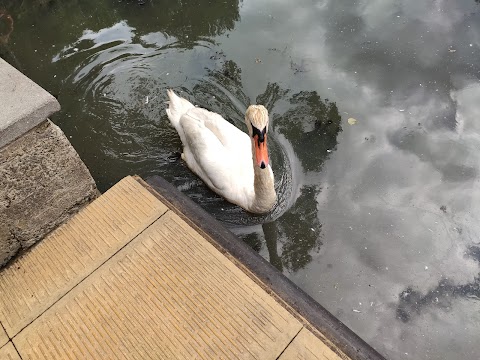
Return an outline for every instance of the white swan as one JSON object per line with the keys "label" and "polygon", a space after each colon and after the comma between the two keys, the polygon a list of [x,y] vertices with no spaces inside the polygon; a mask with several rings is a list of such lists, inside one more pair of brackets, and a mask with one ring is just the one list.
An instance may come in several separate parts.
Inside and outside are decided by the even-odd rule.
{"label": "white swan", "polygon": [[271,210],[275,203],[277,198],[274,186],[274,179],[272,170],[270,166],[267,148],[268,112],[262,105],[250,105],[246,112],[245,119],[249,134],[244,133],[217,114],[195,106],[185,99],[179,97],[172,90],[168,90],[169,106],[166,112],[171,123],[178,133],[183,144],[182,158],[191,170],[203,180],[209,188],[230,202],[240,206],[251,213],[265,213]]}

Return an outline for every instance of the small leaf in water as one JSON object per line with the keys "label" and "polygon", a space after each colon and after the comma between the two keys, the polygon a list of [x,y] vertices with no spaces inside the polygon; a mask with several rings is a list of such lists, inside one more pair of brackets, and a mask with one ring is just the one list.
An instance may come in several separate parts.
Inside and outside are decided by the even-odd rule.
{"label": "small leaf in water", "polygon": [[350,118],[347,120],[350,125],[355,125],[357,122],[357,120],[353,118]]}

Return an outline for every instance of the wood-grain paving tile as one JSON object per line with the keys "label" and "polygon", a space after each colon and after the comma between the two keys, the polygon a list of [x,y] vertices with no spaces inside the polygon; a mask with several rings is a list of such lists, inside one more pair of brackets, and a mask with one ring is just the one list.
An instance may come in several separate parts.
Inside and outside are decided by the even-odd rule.
{"label": "wood-grain paving tile", "polygon": [[341,360],[341,357],[334,352],[323,342],[310,331],[304,327],[279,358],[279,360]]}
{"label": "wood-grain paving tile", "polygon": [[169,211],[92,274],[20,333],[13,340],[23,359],[247,359],[276,359],[302,327],[300,323],[252,280],[173,212]]}
{"label": "wood-grain paving tile", "polygon": [[12,343],[8,342],[7,344],[2,347],[0,347],[0,359],[5,360],[22,360],[19,356]]}
{"label": "wood-grain paving tile", "polygon": [[6,344],[9,340],[9,339],[6,333],[0,323],[0,348]]}

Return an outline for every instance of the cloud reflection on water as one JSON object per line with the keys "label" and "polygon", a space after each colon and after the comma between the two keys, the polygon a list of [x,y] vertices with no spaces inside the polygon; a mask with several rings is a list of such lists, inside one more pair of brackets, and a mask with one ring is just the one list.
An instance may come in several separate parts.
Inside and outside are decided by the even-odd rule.
{"label": "cloud reflection on water", "polygon": [[[323,225],[323,246],[307,269],[298,272],[291,277],[323,304],[384,353],[394,358],[403,358],[407,352],[417,358],[474,358],[478,348],[476,343],[479,303],[469,289],[477,287],[478,264],[465,254],[471,245],[478,242],[478,169],[478,136],[475,130],[480,106],[477,95],[478,75],[478,11],[464,2],[406,2],[402,3],[377,1],[359,5],[338,1],[328,3],[320,12],[300,10],[294,18],[295,24],[283,24],[285,29],[296,29],[301,22],[303,31],[291,33],[292,56],[310,60],[310,71],[304,78],[321,94],[329,94],[344,114],[359,119],[355,126],[344,125],[336,149],[319,174],[307,174],[307,179],[323,185],[318,197],[318,215]],[[428,301],[430,293],[444,284],[446,277],[454,295],[448,312]],[[415,289],[418,299],[425,299],[422,313],[405,305],[402,297],[408,289]],[[396,315],[400,308],[416,321],[402,322]],[[273,41],[273,35],[288,37],[278,27],[263,42]],[[446,214],[440,209],[446,205]]]}

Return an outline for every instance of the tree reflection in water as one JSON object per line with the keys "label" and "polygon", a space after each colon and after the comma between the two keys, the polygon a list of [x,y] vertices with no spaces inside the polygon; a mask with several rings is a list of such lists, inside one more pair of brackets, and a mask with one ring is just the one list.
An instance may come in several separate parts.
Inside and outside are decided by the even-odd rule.
{"label": "tree reflection in water", "polygon": [[[292,146],[305,171],[319,172],[329,152],[335,149],[337,142],[337,136],[341,129],[341,119],[336,104],[331,102],[327,99],[322,100],[316,91],[304,91],[290,95],[290,91],[281,89],[277,84],[269,84],[266,91],[257,98],[257,103],[262,103],[273,112],[272,117],[273,129],[286,137]],[[270,261],[281,270],[285,269],[291,272],[295,272],[306,266],[312,260],[311,251],[319,251],[322,244],[321,235],[322,225],[319,220],[317,208],[317,196],[321,190],[320,185],[316,184],[302,185],[299,196],[291,208],[268,227],[276,226],[276,233],[269,228],[268,232],[263,225],[264,235],[269,249]],[[275,113],[275,102],[286,99],[289,104],[289,108],[285,113],[280,115]],[[273,244],[269,237],[276,236],[281,246],[281,254],[278,260],[270,247],[278,247],[277,240]]]}
{"label": "tree reflection in water", "polygon": [[[282,115],[275,114],[273,123],[275,127],[275,130],[285,135],[291,143],[305,171],[320,171],[324,161],[330,151],[335,149],[337,142],[337,136],[341,129],[341,117],[335,103],[329,101],[328,99],[322,100],[316,91],[303,91],[292,95],[288,99],[290,105],[289,109]],[[274,109],[275,102],[289,95],[289,91],[281,90],[277,84],[269,84],[266,91],[257,98],[257,103],[263,104],[269,109]]]}
{"label": "tree reflection in water", "polygon": [[[153,4],[145,3],[144,9],[149,12],[148,17],[156,21],[145,22],[145,14],[137,8],[132,13],[132,6],[138,7],[138,2],[135,0],[130,0],[117,7],[122,18],[128,18],[130,25],[136,28],[141,28],[144,33],[161,31],[169,36],[175,36],[182,44],[182,48],[186,49],[191,48],[195,45],[195,41],[202,38],[208,41],[208,38],[216,36],[233,29],[236,21],[240,20],[238,0],[227,0],[194,1],[166,0],[158,1]],[[136,17],[131,16],[136,13]]]}

